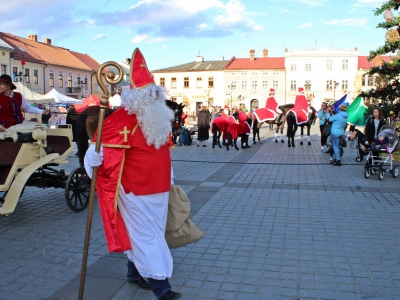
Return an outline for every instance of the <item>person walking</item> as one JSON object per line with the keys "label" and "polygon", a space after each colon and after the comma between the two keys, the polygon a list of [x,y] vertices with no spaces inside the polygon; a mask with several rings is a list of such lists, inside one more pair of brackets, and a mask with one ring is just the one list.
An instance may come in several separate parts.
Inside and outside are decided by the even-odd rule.
{"label": "person walking", "polygon": [[330,114],[327,108],[327,103],[322,101],[321,108],[318,112],[318,117],[320,120],[319,124],[321,137],[321,151],[327,151],[327,139],[328,137],[323,135],[322,133],[324,128],[325,120],[330,117]]}
{"label": "person walking", "polygon": [[337,166],[341,166],[340,145],[339,146],[340,138],[344,136],[345,132],[345,128],[347,125],[348,116],[347,109],[347,105],[343,104],[339,106],[339,110],[337,114],[326,119],[326,122],[332,122],[331,133],[332,141],[332,145],[334,153],[334,160],[331,161],[331,164]]}
{"label": "person walking", "polygon": [[199,111],[198,116],[197,126],[198,128],[197,147],[199,147],[201,142],[203,147],[207,147],[208,146],[204,143],[209,139],[210,121],[210,114],[206,106],[202,106],[201,110]]}
{"label": "person walking", "polygon": [[[104,120],[102,143],[100,154],[95,151],[95,142],[90,146],[85,156],[84,163],[87,174],[92,177],[92,167],[99,166],[96,187],[109,252],[126,252],[128,259],[127,279],[144,289],[151,289],[158,300],[173,300],[181,298],[182,294],[172,291],[168,279],[172,277],[173,260],[165,238],[170,187],[172,182],[172,166],[168,144],[174,112],[166,105],[163,87],[156,85],[140,50],[136,48],[131,59],[131,88],[125,88],[121,95],[121,107]],[[97,132],[93,140],[97,140]]]}

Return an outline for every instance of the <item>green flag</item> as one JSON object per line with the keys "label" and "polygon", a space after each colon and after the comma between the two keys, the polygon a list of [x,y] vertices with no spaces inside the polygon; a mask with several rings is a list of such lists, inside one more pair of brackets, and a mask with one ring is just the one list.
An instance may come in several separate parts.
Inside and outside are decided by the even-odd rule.
{"label": "green flag", "polygon": [[347,110],[348,114],[348,123],[352,125],[359,126],[363,126],[366,124],[367,120],[364,115],[364,114],[367,109],[367,108],[364,104],[363,98],[359,95],[349,106]]}

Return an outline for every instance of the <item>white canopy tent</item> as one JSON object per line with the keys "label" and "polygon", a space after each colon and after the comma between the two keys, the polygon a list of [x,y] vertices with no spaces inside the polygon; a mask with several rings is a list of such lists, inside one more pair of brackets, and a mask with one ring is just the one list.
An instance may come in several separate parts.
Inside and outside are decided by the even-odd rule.
{"label": "white canopy tent", "polygon": [[115,94],[114,96],[109,98],[109,105],[112,107],[117,107],[121,106],[121,98],[119,94]]}
{"label": "white canopy tent", "polygon": [[52,103],[55,101],[54,97],[43,95],[42,95],[31,90],[20,82],[14,82],[15,86],[18,88],[13,91],[15,91],[22,94],[28,102],[29,103],[43,104],[48,103]]}
{"label": "white canopy tent", "polygon": [[55,99],[55,103],[70,104],[81,104],[82,102],[82,100],[74,99],[76,98],[69,97],[60,93],[55,89],[53,88],[51,91],[44,95],[44,96],[51,97]]}

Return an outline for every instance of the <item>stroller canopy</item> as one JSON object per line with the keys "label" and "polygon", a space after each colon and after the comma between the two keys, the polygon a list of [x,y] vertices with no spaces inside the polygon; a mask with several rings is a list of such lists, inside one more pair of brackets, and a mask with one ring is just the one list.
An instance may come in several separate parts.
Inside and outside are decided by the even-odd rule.
{"label": "stroller canopy", "polygon": [[[389,124],[385,124],[381,129],[378,134],[378,135],[382,135],[387,137],[389,141],[389,145],[392,146],[393,146],[398,137],[396,129],[393,125]],[[400,150],[400,143],[397,143],[393,152]]]}

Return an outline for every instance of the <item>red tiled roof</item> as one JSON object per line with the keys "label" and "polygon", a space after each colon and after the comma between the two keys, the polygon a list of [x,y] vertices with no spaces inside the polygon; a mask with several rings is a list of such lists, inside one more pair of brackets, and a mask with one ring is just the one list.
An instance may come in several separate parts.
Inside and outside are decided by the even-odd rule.
{"label": "red tiled roof", "polygon": [[358,56],[358,69],[371,69],[372,67],[381,66],[382,64],[382,60],[386,61],[384,62],[388,62],[394,57],[388,56],[379,56],[379,55],[370,61],[368,61],[368,56]]}
{"label": "red tiled roof", "polygon": [[226,65],[225,69],[236,69],[234,70],[243,69],[285,69],[285,58],[283,57],[264,57],[260,58],[255,58],[253,61],[248,58],[232,58],[230,62]]}
{"label": "red tiled roof", "polygon": [[12,57],[21,61],[23,57],[25,61],[40,63],[44,64],[45,62],[40,56],[29,48],[15,36],[1,32],[0,33],[0,39],[4,40],[6,42],[11,46],[15,49],[14,50],[12,54]]}
{"label": "red tiled roof", "polygon": [[[90,56],[87,54],[83,54],[78,52],[72,51],[70,51],[73,55],[90,68],[96,73],[100,66],[100,63],[99,63]],[[106,70],[103,70],[102,73],[106,73]]]}

